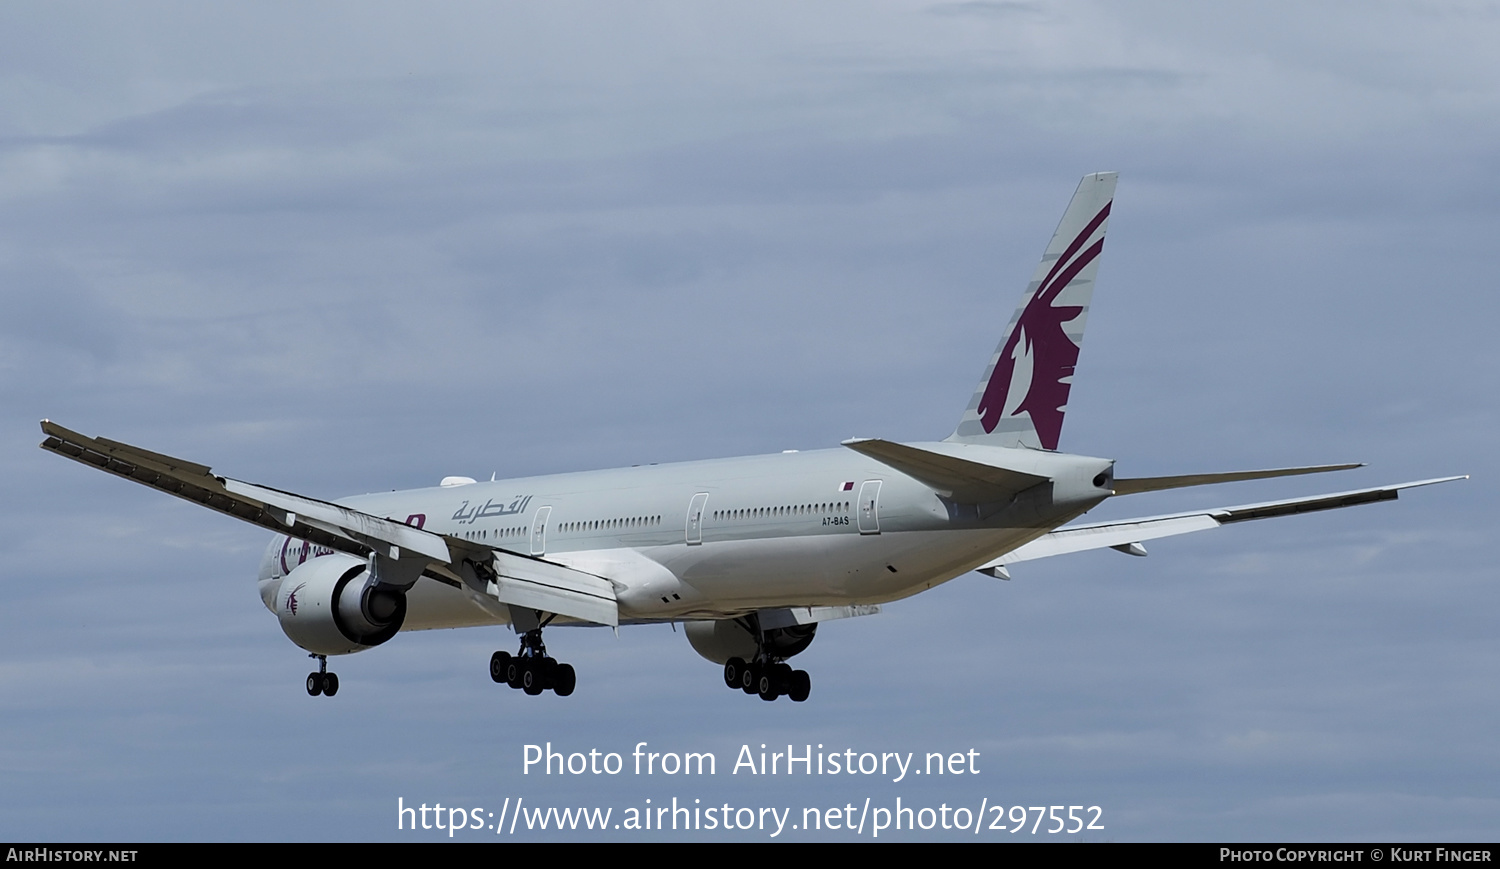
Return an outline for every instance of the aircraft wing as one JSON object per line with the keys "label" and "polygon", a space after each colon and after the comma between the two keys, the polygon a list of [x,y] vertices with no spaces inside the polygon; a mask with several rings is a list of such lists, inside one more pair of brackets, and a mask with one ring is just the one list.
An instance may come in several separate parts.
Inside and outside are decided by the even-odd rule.
{"label": "aircraft wing", "polygon": [[364,559],[373,553],[410,563],[420,561],[412,570],[453,586],[465,582],[465,561],[487,565],[495,577],[481,588],[502,603],[528,607],[607,625],[618,624],[618,609],[612,584],[606,579],[545,560],[419,529],[404,523],[328,502],[216,475],[206,466],[107,439],[88,437],[46,420],[40,424],[46,436],[41,448],[270,530]]}
{"label": "aircraft wing", "polygon": [[558,614],[613,627],[619,624],[618,605],[614,586],[609,580],[539,558],[495,550],[490,565],[495,575],[483,583],[483,591],[501,604]]}
{"label": "aircraft wing", "polygon": [[1216,528],[1231,523],[1333,509],[1396,499],[1400,490],[1463,479],[1468,479],[1466,475],[1417,481],[1345,492],[1150,517],[1135,518],[1060,528],[975,569],[979,572],[1000,578],[1008,578],[1007,566],[1015,563],[1069,553],[1109,547],[1136,555],[1145,555],[1144,541]]}

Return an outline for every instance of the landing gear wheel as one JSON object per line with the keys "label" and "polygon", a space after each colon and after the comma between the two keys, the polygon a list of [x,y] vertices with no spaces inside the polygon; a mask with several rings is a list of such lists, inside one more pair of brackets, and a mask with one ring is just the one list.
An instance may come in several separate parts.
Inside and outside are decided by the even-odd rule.
{"label": "landing gear wheel", "polygon": [[573,667],[568,664],[562,664],[557,667],[553,689],[555,694],[562,697],[568,696],[572,694],[576,684],[576,675]]}
{"label": "landing gear wheel", "polygon": [[756,695],[769,702],[784,696],[791,697],[794,702],[804,702],[810,694],[811,679],[805,671],[793,669],[785,660],[803,651],[812,640],[814,624],[807,626],[805,631],[776,628],[765,629],[756,613],[733,621],[755,640],[755,650],[752,658],[729,657],[724,664],[724,680],[729,687],[742,689],[746,694]]}
{"label": "landing gear wheel", "polygon": [[797,670],[792,673],[788,687],[787,694],[793,702],[805,702],[810,694],[810,676],[805,670]]}
{"label": "landing gear wheel", "polygon": [[513,688],[524,690],[526,694],[534,696],[550,689],[560,696],[570,696],[576,685],[576,675],[573,667],[548,656],[542,638],[542,629],[552,620],[549,615],[539,626],[522,634],[519,651],[513,655],[497,651],[491,657],[491,676],[497,682],[504,682]]}
{"label": "landing gear wheel", "polygon": [[746,668],[746,664],[744,660],[738,657],[732,657],[725,663],[724,673],[724,677],[726,685],[731,688],[740,688],[742,683],[740,681],[742,672]]}
{"label": "landing gear wheel", "polygon": [[317,659],[319,663],[319,670],[308,675],[306,685],[309,696],[317,696],[321,694],[331,697],[337,693],[338,687],[338,680],[336,675],[327,671],[327,656],[315,653],[308,656]]}
{"label": "landing gear wheel", "polygon": [[499,651],[494,652],[490,661],[490,674],[493,681],[497,683],[501,683],[507,681],[507,668],[511,657],[508,652]]}

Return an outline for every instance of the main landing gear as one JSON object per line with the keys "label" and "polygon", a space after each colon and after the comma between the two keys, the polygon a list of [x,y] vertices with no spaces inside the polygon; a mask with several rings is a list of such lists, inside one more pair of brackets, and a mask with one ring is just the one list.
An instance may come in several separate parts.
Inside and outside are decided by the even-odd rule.
{"label": "main landing gear", "polygon": [[319,671],[309,674],[306,683],[307,693],[311,696],[325,695],[331,697],[337,693],[339,686],[339,681],[337,675],[327,671],[327,659],[325,655],[313,654],[308,656],[319,659]]}
{"label": "main landing gear", "polygon": [[519,652],[514,656],[502,651],[494,652],[490,661],[490,674],[493,681],[507,684],[512,688],[523,689],[526,694],[535,696],[550,688],[557,696],[569,696],[574,690],[576,683],[576,675],[573,667],[547,656],[541,629],[537,628],[523,633]]}
{"label": "main landing gear", "polygon": [[738,688],[748,694],[758,694],[764,701],[773,701],[782,696],[789,696],[793,702],[803,702],[808,698],[810,691],[810,676],[805,670],[794,670],[786,663],[761,654],[752,662],[747,662],[738,657],[731,657],[724,667],[725,684],[732,689]]}

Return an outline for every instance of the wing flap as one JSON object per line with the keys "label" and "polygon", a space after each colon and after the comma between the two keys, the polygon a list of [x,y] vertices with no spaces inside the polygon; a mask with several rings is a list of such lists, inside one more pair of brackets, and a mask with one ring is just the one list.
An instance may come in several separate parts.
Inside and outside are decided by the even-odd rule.
{"label": "wing flap", "polygon": [[487,582],[486,591],[500,603],[553,613],[603,625],[619,626],[618,605],[613,585],[605,579],[554,563],[495,550],[491,564],[496,576]]}

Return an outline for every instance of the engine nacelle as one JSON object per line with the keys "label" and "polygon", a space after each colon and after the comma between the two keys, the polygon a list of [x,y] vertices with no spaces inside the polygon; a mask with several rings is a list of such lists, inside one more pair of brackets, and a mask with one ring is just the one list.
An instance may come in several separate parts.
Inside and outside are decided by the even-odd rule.
{"label": "engine nacelle", "polygon": [[[757,652],[755,637],[736,620],[716,620],[712,621],[690,621],[684,623],[684,632],[695,651],[707,660],[723,665],[734,656],[750,662]],[[789,658],[805,650],[811,643],[816,632],[817,623],[773,629],[765,633],[766,649],[773,657]]]}
{"label": "engine nacelle", "polygon": [[407,609],[405,592],[384,588],[367,587],[367,562],[341,553],[312,559],[298,566],[282,579],[277,591],[274,610],[284,632],[295,644],[312,653],[326,655],[347,654],[382,644],[394,636],[403,624]]}

